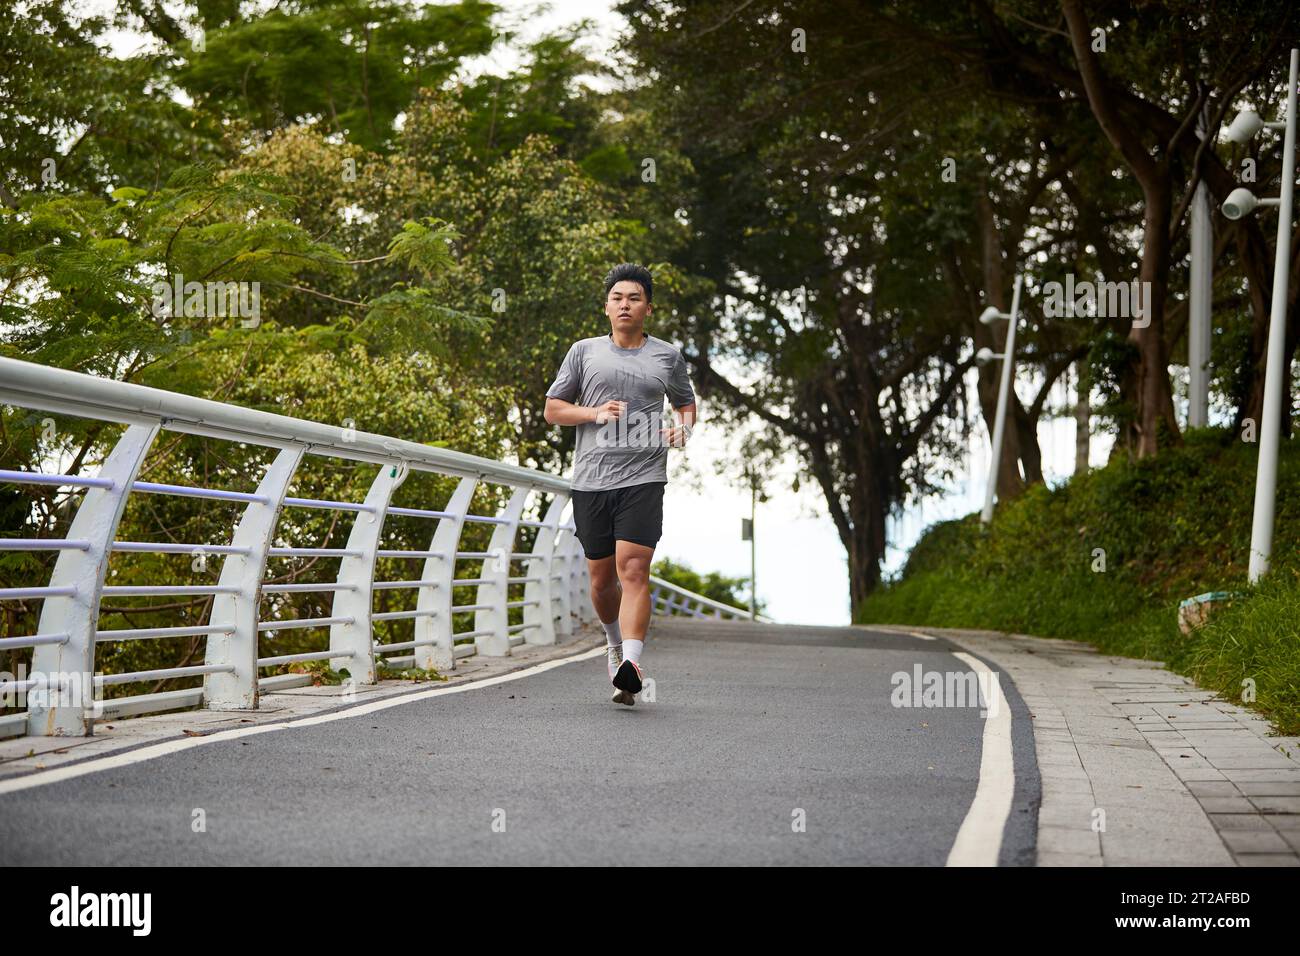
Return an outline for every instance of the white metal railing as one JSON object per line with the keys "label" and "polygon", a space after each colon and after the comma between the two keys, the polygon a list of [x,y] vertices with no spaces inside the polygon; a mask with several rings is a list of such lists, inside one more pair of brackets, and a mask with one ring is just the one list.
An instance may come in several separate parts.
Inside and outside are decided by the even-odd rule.
{"label": "white metal railing", "polygon": [[[83,680],[81,701],[47,693],[28,700],[28,712],[0,717],[0,736],[91,734],[96,715],[116,717],[199,705],[218,710],[257,708],[261,691],[309,683],[309,675],[257,676],[260,668],[297,661],[325,660],[360,684],[376,683],[376,660],[397,651],[413,653],[388,661],[447,671],[470,655],[505,656],[518,644],[552,644],[595,616],[586,594],[590,580],[571,518],[562,522],[570,496],[569,482],[554,475],[428,445],[285,416],[0,357],[0,404],[127,425],[96,477],[0,470],[0,482],[86,489],[64,539],[0,538],[0,550],[59,552],[46,587],[0,588],[0,600],[42,600],[37,634],[0,639],[0,649],[32,648],[32,680],[0,682],[0,695],[41,686],[57,691]],[[140,466],[162,429],[277,449],[254,493],[136,481]],[[245,505],[228,545],[118,541],[115,533],[132,492],[216,499]],[[105,585],[109,557],[116,552],[214,555],[223,558],[218,583],[198,585]],[[100,630],[101,599],[105,597],[213,595],[207,625]],[[204,664],[95,676],[97,645],[180,636],[205,637]],[[287,497],[288,486],[306,455],[369,462],[379,467],[363,503]],[[354,516],[343,548],[272,546],[284,508],[327,509]],[[461,479],[442,509],[392,507],[391,497],[413,469]],[[339,570],[333,583],[264,584],[268,557],[339,558]],[[742,612],[652,577],[655,613],[748,617]],[[262,596],[303,592],[332,593],[330,615],[318,618],[261,620]],[[260,657],[260,635],[301,628],[329,628],[328,650]],[[383,521],[390,514],[435,521],[427,550],[383,549]],[[88,702],[89,688],[201,675],[203,687]],[[480,481],[512,489],[500,515],[471,515],[468,507]],[[376,613],[371,609],[376,590],[415,590],[414,609]],[[385,644],[373,640],[374,622],[412,619],[415,639]],[[493,526],[487,551],[468,551],[458,545],[467,522]],[[413,574],[401,580],[376,581],[375,562],[380,557],[412,562]],[[541,521],[521,517],[531,495],[552,495]],[[531,552],[514,551],[520,527],[536,528]],[[474,612],[473,630],[453,633],[453,613]],[[456,577],[459,560],[482,560],[477,577]],[[455,587],[475,587],[472,603],[454,603]],[[524,584],[523,600],[508,600],[509,585]],[[508,623],[513,608],[520,608],[523,623]]]}
{"label": "white metal railing", "polygon": [[[711,617],[723,619],[751,619],[749,612],[717,601],[683,588],[657,576],[650,575],[651,603],[653,612],[668,615],[683,615],[697,617]],[[771,619],[763,615],[757,615],[755,619],[761,623],[772,623]]]}

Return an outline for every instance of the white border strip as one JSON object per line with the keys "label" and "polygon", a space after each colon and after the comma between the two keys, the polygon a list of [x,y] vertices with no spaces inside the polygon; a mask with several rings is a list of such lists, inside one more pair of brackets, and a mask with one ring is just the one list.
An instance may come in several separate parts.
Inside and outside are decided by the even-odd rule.
{"label": "white border strip", "polygon": [[97,772],[126,766],[211,743],[227,741],[274,731],[312,726],[369,714],[410,703],[491,686],[536,675],[563,665],[605,655],[608,647],[602,646],[569,657],[559,658],[516,671],[456,686],[435,688],[425,691],[401,695],[319,715],[225,731],[218,731],[202,736],[169,740],[119,754],[89,760],[69,766],[51,769],[0,781],[0,796]]}
{"label": "white border strip", "polygon": [[981,661],[967,653],[954,651],[953,656],[967,663],[977,674],[986,675],[980,682],[996,699],[986,700],[980,769],[977,791],[948,856],[946,866],[997,866],[1004,830],[1011,811],[1015,783],[1011,730],[1011,713],[997,676]]}

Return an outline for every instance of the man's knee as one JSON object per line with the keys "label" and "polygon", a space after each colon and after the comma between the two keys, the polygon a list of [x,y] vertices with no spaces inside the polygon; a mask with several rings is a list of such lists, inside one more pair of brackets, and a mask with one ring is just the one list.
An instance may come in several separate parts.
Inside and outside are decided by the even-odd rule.
{"label": "man's knee", "polygon": [[589,561],[589,575],[592,591],[603,593],[613,589],[617,589],[619,583],[613,556],[595,561]]}
{"label": "man's knee", "polygon": [[607,581],[599,583],[594,580],[590,583],[593,593],[601,595],[607,595],[611,593],[618,593],[621,589],[620,583],[616,577],[612,577]]}
{"label": "man's knee", "polygon": [[642,587],[648,584],[649,576],[649,562],[639,559],[630,559],[618,565],[618,579],[624,587]]}

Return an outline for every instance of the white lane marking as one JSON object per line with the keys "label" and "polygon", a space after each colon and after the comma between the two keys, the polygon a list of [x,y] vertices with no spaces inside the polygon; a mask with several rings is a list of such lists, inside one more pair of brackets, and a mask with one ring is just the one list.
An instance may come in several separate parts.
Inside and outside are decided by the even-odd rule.
{"label": "white lane marking", "polygon": [[92,773],[130,765],[206,744],[237,739],[269,732],[311,726],[369,714],[414,702],[486,687],[535,675],[566,664],[590,659],[607,653],[607,646],[602,646],[564,658],[559,658],[517,671],[456,686],[437,688],[359,705],[330,713],[249,727],[216,732],[204,736],[165,741],[120,754],[91,759],[74,765],[41,771],[0,782],[0,795],[74,778]]}
{"label": "white lane marking", "polygon": [[1004,831],[1011,809],[1014,791],[1014,766],[1011,733],[1011,714],[996,675],[980,660],[964,652],[953,652],[954,656],[962,660],[979,674],[984,674],[981,683],[988,688],[992,699],[987,700],[979,778],[977,791],[948,856],[946,866],[997,866]]}
{"label": "white lane marking", "polygon": [[936,641],[936,637],[919,632],[903,626],[885,625],[868,625],[857,624],[849,626],[864,629],[878,631],[886,633],[907,634],[928,641]]}

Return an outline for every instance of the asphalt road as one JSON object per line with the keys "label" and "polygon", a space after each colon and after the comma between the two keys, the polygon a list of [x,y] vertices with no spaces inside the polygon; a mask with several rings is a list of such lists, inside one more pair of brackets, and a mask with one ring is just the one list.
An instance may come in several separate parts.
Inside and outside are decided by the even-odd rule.
{"label": "asphalt road", "polygon": [[[611,704],[603,657],[582,661],[513,681],[332,722],[222,742],[0,796],[0,864],[176,865],[535,864],[848,864],[943,865],[976,793],[984,722],[977,707],[899,707],[891,704],[894,672],[969,670],[946,642],[854,628],[789,627],[663,618],[655,623],[643,660],[656,697],[630,708]],[[999,859],[1005,865],[1032,865],[1039,784],[1028,714],[1009,678],[999,681],[1011,707],[1016,786]],[[194,832],[195,809],[202,809],[206,831]]]}

